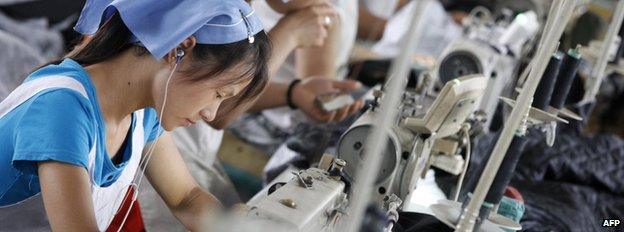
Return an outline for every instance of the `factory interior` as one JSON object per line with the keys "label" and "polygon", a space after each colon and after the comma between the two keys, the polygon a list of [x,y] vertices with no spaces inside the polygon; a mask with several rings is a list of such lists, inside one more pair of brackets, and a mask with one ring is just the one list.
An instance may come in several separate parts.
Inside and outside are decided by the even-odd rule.
{"label": "factory interior", "polygon": [[0,232],[17,231],[294,231],[298,232],[537,231],[624,231],[624,0],[0,0]]}

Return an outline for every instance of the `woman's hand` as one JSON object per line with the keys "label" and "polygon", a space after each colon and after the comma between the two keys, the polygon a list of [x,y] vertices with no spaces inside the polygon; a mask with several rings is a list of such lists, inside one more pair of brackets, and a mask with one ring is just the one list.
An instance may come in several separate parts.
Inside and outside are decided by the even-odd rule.
{"label": "woman's hand", "polygon": [[363,101],[359,100],[352,104],[344,107],[335,111],[328,112],[322,109],[317,105],[316,100],[317,96],[328,93],[337,92],[348,92],[360,88],[361,84],[355,81],[335,81],[320,77],[311,77],[305,79],[294,87],[292,95],[293,103],[306,114],[313,119],[317,121],[326,122],[336,121],[337,122],[344,120],[348,116],[352,114],[363,107]]}
{"label": "woman's hand", "polygon": [[147,145],[144,151],[144,157],[149,146],[156,146],[144,171],[148,180],[167,205],[175,217],[188,229],[192,231],[204,231],[213,224],[215,219],[221,213],[222,207],[219,201],[212,195],[200,187],[195,181],[189,172],[185,163],[175,145],[173,138],[170,134],[166,133],[161,136],[158,143]]}
{"label": "woman's hand", "polygon": [[[361,84],[355,81],[337,81],[331,80],[325,77],[315,76],[304,79],[293,87],[290,98],[293,104],[300,109],[312,119],[320,122],[341,121],[363,107],[363,101],[357,101],[352,104],[331,112],[323,111],[316,102],[316,98],[321,95],[329,93],[344,92],[348,92],[360,88]],[[290,85],[289,83],[271,82],[263,93],[248,111],[257,112],[268,109],[287,106],[287,91]],[[230,114],[229,117],[220,119],[209,123],[213,128],[223,128],[227,123],[237,117],[237,114]]]}
{"label": "woman's hand", "polygon": [[290,34],[296,45],[296,47],[317,47],[323,45],[328,35],[328,31],[336,22],[338,20],[337,13],[329,3],[321,3],[323,4],[314,5],[288,14],[280,21],[276,27],[283,25]]}

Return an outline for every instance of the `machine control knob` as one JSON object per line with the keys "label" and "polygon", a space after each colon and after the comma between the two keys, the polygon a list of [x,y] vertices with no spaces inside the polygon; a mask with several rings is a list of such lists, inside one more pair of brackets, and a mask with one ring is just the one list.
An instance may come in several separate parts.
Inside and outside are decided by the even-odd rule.
{"label": "machine control knob", "polygon": [[346,165],[346,161],[342,159],[334,159],[332,166],[329,172],[331,178],[332,177],[334,179],[339,180],[344,168]]}
{"label": "machine control knob", "polygon": [[295,209],[296,209],[297,206],[294,200],[290,199],[286,198],[288,199],[281,199],[279,202],[283,205],[290,208]]}

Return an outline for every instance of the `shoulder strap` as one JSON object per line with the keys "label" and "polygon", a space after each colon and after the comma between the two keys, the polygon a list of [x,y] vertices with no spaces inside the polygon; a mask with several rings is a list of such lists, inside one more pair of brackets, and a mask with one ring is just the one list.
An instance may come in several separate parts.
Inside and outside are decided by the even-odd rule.
{"label": "shoulder strap", "polygon": [[25,83],[16,88],[7,98],[0,103],[0,118],[4,117],[8,113],[37,94],[44,91],[55,88],[65,88],[74,90],[78,92],[87,99],[89,98],[83,85],[78,81],[73,78],[65,76],[49,76],[36,79]]}

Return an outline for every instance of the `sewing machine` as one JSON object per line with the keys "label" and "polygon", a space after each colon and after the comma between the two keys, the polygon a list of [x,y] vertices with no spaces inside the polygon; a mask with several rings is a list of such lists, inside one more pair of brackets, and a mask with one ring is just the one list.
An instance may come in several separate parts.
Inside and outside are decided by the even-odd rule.
{"label": "sewing machine", "polygon": [[[461,131],[462,125],[475,110],[485,88],[487,79],[481,75],[472,75],[452,80],[447,83],[430,106],[424,115],[412,114],[417,111],[411,108],[415,105],[410,103],[414,99],[404,98],[401,110],[402,114],[389,132],[388,144],[385,149],[383,161],[375,182],[375,188],[374,199],[380,203],[387,195],[396,194],[400,199],[405,199],[410,192],[417,187],[417,182],[432,165],[450,171],[455,174],[461,173],[465,161],[457,153],[457,149],[451,149],[444,152],[440,145],[444,143],[456,148],[458,141],[452,138]],[[346,160],[350,165],[345,168],[345,175],[353,181],[355,171],[362,166],[363,145],[373,126],[371,121],[377,112],[372,108],[356,121],[343,135],[338,144],[337,157]]]}
{"label": "sewing machine", "polygon": [[444,51],[432,73],[433,77],[442,84],[459,77],[472,74],[481,74],[488,77],[487,86],[482,99],[478,104],[479,113],[485,118],[483,128],[489,127],[498,105],[498,97],[502,95],[505,88],[513,82],[521,58],[525,52],[525,45],[532,40],[539,26],[537,15],[532,10],[518,15],[510,22],[501,21],[495,22],[489,18],[493,16],[484,16],[480,18],[473,16],[469,17],[465,35],[451,43]]}
{"label": "sewing machine", "polygon": [[[472,75],[449,81],[439,93],[424,115],[415,115],[414,95],[409,95],[404,100],[401,117],[396,120],[396,124],[390,132],[389,143],[386,149],[383,165],[375,182],[376,188],[375,201],[391,221],[396,222],[400,205],[410,192],[417,187],[417,182],[431,166],[436,166],[455,174],[461,173],[465,167],[463,158],[456,153],[457,149],[450,153],[440,151],[440,144],[453,144],[453,138],[460,132],[467,117],[474,112],[486,86],[486,78],[481,75]],[[372,126],[371,119],[378,112],[373,108],[360,117],[342,136],[339,143],[336,158],[325,155],[317,167],[304,170],[286,170],[246,204],[250,207],[248,218],[270,220],[285,226],[293,231],[331,231],[337,228],[348,204],[349,194],[345,184],[354,182],[353,173],[362,166],[361,157],[364,143]]]}

